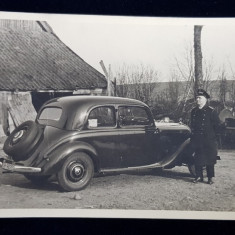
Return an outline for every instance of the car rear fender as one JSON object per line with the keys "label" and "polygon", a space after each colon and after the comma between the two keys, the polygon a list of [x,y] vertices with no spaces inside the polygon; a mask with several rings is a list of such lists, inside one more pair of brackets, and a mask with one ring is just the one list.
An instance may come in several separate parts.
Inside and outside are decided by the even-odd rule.
{"label": "car rear fender", "polygon": [[44,156],[44,163],[46,163],[42,166],[42,170],[44,174],[52,174],[57,173],[60,168],[61,168],[63,163],[67,158],[68,157],[75,152],[84,152],[88,154],[91,158],[93,161],[95,170],[96,172],[99,168],[99,164],[97,151],[90,145],[87,143],[80,141],[75,141],[73,142],[65,143],[54,150],[47,155]]}

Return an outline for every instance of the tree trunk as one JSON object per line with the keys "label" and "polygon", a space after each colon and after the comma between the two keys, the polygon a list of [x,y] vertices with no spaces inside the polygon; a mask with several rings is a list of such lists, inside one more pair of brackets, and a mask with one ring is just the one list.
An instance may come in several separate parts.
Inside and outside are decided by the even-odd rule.
{"label": "tree trunk", "polygon": [[203,74],[202,69],[202,59],[201,42],[201,31],[203,26],[200,26],[196,25],[195,27],[194,25],[194,49],[195,67],[195,78],[194,93],[196,97],[196,95],[197,89],[202,87]]}

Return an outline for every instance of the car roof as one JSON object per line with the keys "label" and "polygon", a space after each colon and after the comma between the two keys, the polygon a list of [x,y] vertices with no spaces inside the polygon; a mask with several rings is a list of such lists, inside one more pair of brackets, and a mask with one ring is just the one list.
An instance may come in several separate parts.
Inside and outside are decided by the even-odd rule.
{"label": "car roof", "polygon": [[63,107],[76,107],[79,103],[79,106],[86,106],[86,108],[88,108],[92,106],[108,104],[117,104],[132,105],[136,105],[147,106],[146,104],[138,100],[127,98],[120,97],[106,96],[89,96],[85,95],[87,96],[71,96],[55,98],[47,102],[45,105],[49,105],[49,106],[53,105]]}
{"label": "car roof", "polygon": [[[74,129],[74,121],[75,119],[77,124],[78,123],[82,124],[86,115],[87,111],[94,107],[102,105],[130,105],[143,106],[147,107],[148,106],[144,103],[140,101],[132,99],[119,97],[105,96],[69,96],[65,97],[61,97],[50,100],[44,104],[41,108],[38,113],[37,120],[40,115],[41,111],[46,107],[57,107],[62,108],[63,111],[60,120],[55,125],[58,127],[64,127],[64,128],[69,130]],[[63,126],[66,125],[66,127]]]}

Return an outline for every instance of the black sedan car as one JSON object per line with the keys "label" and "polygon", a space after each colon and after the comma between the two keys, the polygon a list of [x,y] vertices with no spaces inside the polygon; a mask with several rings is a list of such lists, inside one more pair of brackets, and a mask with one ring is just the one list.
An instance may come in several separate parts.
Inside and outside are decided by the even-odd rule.
{"label": "black sedan car", "polygon": [[57,175],[58,182],[62,189],[66,191],[73,191],[80,190],[87,186],[95,173],[116,172],[134,170],[147,168],[148,169],[171,168],[177,165],[188,165],[191,170],[193,166],[193,158],[189,146],[190,129],[185,125],[173,123],[157,123],[154,119],[152,114],[148,106],[142,102],[132,99],[116,97],[98,96],[73,96],[53,99],[44,104],[38,113],[35,122],[31,121],[24,122],[13,131],[4,143],[4,150],[7,156],[2,157],[0,163],[5,171],[23,173],[25,177],[33,182],[42,181],[48,178],[52,175]]}

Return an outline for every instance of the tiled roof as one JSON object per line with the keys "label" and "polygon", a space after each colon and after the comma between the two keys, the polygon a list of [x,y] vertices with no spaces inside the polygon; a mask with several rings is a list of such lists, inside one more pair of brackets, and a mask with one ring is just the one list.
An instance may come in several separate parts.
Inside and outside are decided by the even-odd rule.
{"label": "tiled roof", "polygon": [[[69,90],[97,88],[105,88],[107,84],[105,76],[93,68],[71,50],[51,31],[47,32],[44,28],[43,31],[26,29],[24,28],[0,27],[0,90],[9,90],[29,91],[38,90]],[[35,22],[35,24],[39,24],[41,22]]]}

